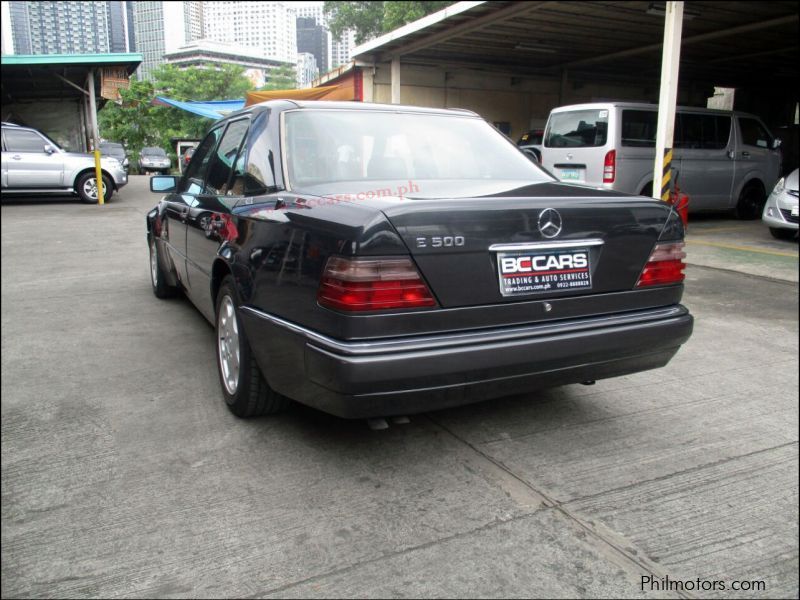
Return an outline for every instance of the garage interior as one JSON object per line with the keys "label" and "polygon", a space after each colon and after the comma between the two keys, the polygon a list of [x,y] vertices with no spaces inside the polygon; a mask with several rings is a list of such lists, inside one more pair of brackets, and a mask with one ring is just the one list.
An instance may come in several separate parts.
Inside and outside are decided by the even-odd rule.
{"label": "garage interior", "polygon": [[[526,130],[543,126],[552,107],[583,102],[618,100],[658,103],[665,2],[602,1],[492,2],[461,2],[355,48],[356,67],[363,71],[365,101],[392,102],[392,61],[399,79],[399,102],[405,104],[472,109],[504,129],[514,140]],[[706,107],[716,88],[735,88],[733,109],[756,113],[780,138],[783,126],[796,131],[798,103],[798,3],[783,1],[740,2],[686,1],[684,7],[678,94],[678,105]],[[320,78],[319,84],[330,85],[337,77]],[[796,162],[796,133],[793,141],[785,140],[793,147]]]}
{"label": "garage interior", "polygon": [[[130,77],[142,60],[142,55],[135,53],[113,53],[109,54],[66,55],[11,55],[2,57],[2,122],[12,122],[33,127],[45,132],[64,149],[75,152],[88,152],[92,136],[88,78],[90,71],[99,71],[104,68],[123,68]],[[107,102],[101,95],[101,76],[93,78],[97,111]]]}

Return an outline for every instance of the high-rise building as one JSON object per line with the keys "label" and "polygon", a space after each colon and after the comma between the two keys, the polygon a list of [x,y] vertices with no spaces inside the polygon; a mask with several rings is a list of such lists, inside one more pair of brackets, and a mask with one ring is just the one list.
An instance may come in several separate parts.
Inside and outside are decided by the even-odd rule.
{"label": "high-rise building", "polygon": [[297,17],[296,22],[297,48],[298,60],[301,53],[307,53],[314,56],[317,68],[320,73],[326,73],[329,69],[330,64],[331,36],[329,31],[324,27],[318,23],[314,17]]}
{"label": "high-rise building", "polygon": [[134,15],[136,48],[143,56],[143,61],[136,74],[142,79],[150,79],[153,69],[165,62],[164,55],[203,37],[204,33],[203,3],[192,1],[183,2],[161,1],[135,1],[134,6]]}
{"label": "high-rise building", "polygon": [[247,0],[236,2],[212,1],[203,2],[203,18],[205,26],[205,37],[214,41],[229,43],[259,50],[268,58],[296,64],[297,55],[295,14],[291,2],[264,2]]}
{"label": "high-rise building", "polygon": [[14,53],[19,54],[81,54],[131,51],[130,42],[126,39],[127,13],[124,3],[118,0],[104,2],[82,1],[32,1],[12,0],[9,7]]}
{"label": "high-rise building", "polygon": [[307,88],[311,86],[311,82],[317,78],[320,72],[316,64],[316,59],[314,55],[310,53],[299,52],[297,56],[297,60],[296,75],[298,88]]}
{"label": "high-rise building", "polygon": [[[349,30],[341,35],[339,39],[333,38],[331,33],[330,48],[328,52],[328,61],[324,68],[320,64],[320,75],[339,66],[350,62],[352,51],[356,47],[355,38],[355,31]],[[329,23],[328,18],[324,11],[324,2],[320,1],[297,1],[292,5],[297,17],[310,18],[314,18],[317,24],[329,30]],[[303,51],[298,47],[298,52]]]}
{"label": "high-rise building", "polygon": [[338,40],[333,40],[332,44],[331,59],[331,69],[337,68],[338,66],[349,63],[352,59],[352,53],[356,45],[354,30],[346,30]]}

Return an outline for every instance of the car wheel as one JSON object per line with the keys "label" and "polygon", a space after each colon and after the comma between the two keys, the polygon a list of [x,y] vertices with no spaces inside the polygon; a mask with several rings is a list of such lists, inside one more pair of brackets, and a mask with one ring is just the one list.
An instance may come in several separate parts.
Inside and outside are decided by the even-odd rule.
{"label": "car wheel", "polygon": [[653,182],[650,182],[644,186],[640,192],[640,195],[643,196],[652,198],[653,192]]}
{"label": "car wheel", "polygon": [[[98,198],[95,172],[91,171],[83,174],[76,182],[76,190],[81,200],[86,203],[93,204],[98,203]],[[102,175],[103,183],[104,201],[110,200],[113,195],[113,186],[109,177]]]}
{"label": "car wheel", "polygon": [[776,228],[770,227],[769,229],[772,236],[777,239],[784,240],[792,240],[797,235],[797,231],[789,229]]}
{"label": "car wheel", "polygon": [[158,246],[155,237],[151,235],[149,237],[149,258],[151,281],[153,292],[155,296],[162,299],[174,296],[177,292],[177,288],[168,284],[166,277],[159,258]]}
{"label": "car wheel", "polygon": [[238,417],[251,417],[278,412],[288,405],[288,399],[271,389],[262,374],[254,358],[238,316],[239,305],[232,278],[228,275],[223,282],[218,293],[216,305],[216,334],[218,371],[223,394],[228,408]]}
{"label": "car wheel", "polygon": [[761,216],[766,201],[766,197],[760,185],[754,183],[746,185],[741,193],[735,209],[735,213],[736,217],[742,220],[753,220]]}

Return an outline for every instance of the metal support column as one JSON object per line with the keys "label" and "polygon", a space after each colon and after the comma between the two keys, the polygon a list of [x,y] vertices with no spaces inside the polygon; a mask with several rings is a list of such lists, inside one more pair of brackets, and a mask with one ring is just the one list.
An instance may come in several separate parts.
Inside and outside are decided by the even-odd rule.
{"label": "metal support column", "polygon": [[394,104],[400,104],[400,58],[398,56],[391,59],[391,103]]}
{"label": "metal support column", "polygon": [[679,69],[683,13],[683,1],[666,1],[666,7],[662,62],[662,66],[656,141],[656,151],[653,182],[653,197],[669,201],[673,140]]}
{"label": "metal support column", "polygon": [[104,197],[103,182],[100,158],[100,139],[97,118],[97,111],[95,95],[94,74],[94,69],[90,67],[88,75],[88,81],[90,108],[90,115],[94,150],[95,168],[98,202],[102,206],[104,203]]}

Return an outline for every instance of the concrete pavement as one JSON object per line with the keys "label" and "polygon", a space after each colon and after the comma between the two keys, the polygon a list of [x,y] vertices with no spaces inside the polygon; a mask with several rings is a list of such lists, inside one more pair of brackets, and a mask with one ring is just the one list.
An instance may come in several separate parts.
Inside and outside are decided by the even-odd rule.
{"label": "concrete pavement", "polygon": [[[798,284],[698,266],[689,266],[685,302],[696,317],[695,334],[669,366],[661,370],[412,417],[411,423],[380,432],[297,406],[278,416],[246,421],[235,419],[222,404],[215,367],[212,328],[186,300],[159,301],[150,293],[143,216],[157,201],[137,177],[105,208],[63,200],[2,205],[2,597],[344,597],[663,597],[665,592],[641,587],[641,580],[723,581],[726,590],[667,593],[687,597],[798,597]],[[763,581],[764,590],[732,591],[733,581]]]}

